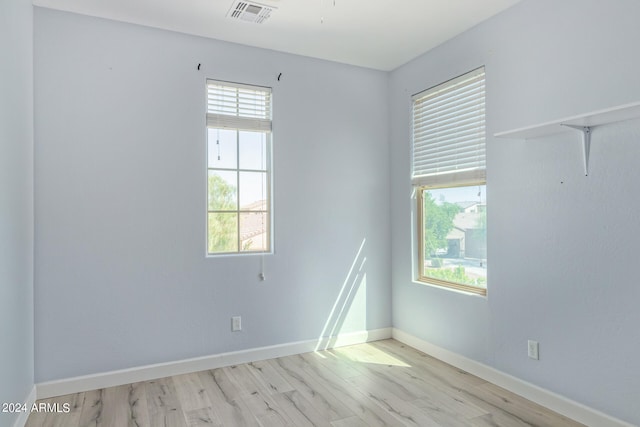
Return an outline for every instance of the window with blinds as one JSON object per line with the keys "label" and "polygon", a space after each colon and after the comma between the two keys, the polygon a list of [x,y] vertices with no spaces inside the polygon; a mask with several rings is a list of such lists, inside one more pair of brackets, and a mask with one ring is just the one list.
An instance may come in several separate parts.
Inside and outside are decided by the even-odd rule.
{"label": "window with blinds", "polygon": [[208,176],[207,191],[207,251],[208,255],[260,252],[269,252],[272,246],[271,229],[271,148],[272,144],[271,131],[271,88],[207,80],[207,170]]}
{"label": "window with blinds", "polygon": [[213,128],[224,128],[271,132],[271,89],[267,88],[233,83],[221,82],[209,80],[207,84],[207,126]]}
{"label": "window with blinds", "polygon": [[487,221],[485,147],[485,73],[482,67],[417,94],[413,96],[413,119],[412,184],[416,187],[418,246],[418,281],[477,294],[486,294],[487,278]]}
{"label": "window with blinds", "polygon": [[440,186],[450,184],[463,184],[485,179],[485,73],[482,67],[413,96],[413,166],[412,181],[414,185]]}

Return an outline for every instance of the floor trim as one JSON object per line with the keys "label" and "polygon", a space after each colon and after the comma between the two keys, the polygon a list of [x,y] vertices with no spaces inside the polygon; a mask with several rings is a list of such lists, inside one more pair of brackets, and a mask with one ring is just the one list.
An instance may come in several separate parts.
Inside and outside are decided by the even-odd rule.
{"label": "floor trim", "polygon": [[222,367],[309,352],[391,338],[392,331],[391,327],[373,330],[342,334],[334,337],[324,337],[319,339],[282,344],[188,359],[177,361],[144,366],[40,383],[36,384],[38,399],[42,399],[127,384]]}
{"label": "floor trim", "polygon": [[13,425],[15,427],[24,427],[27,421],[30,414],[30,411],[36,401],[37,390],[35,384],[28,395],[24,401],[25,405],[28,410],[23,412],[20,412],[18,416]]}
{"label": "floor trim", "polygon": [[396,340],[445,362],[497,385],[549,409],[588,426],[611,427],[634,427],[633,425],[562,396],[468,358],[430,343],[393,327],[392,337]]}

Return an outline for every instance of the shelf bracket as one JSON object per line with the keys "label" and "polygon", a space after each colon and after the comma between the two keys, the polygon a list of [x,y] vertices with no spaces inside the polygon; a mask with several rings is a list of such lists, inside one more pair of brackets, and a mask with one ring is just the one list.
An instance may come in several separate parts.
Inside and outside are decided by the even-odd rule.
{"label": "shelf bracket", "polygon": [[589,158],[591,141],[591,137],[592,127],[588,126],[581,126],[566,124],[561,125],[567,127],[572,128],[582,133],[583,150],[583,154],[584,168],[585,176],[588,176]]}

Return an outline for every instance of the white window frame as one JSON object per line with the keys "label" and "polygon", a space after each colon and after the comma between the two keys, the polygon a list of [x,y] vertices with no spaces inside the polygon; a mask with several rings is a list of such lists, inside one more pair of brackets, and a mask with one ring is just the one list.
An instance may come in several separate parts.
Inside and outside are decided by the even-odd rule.
{"label": "white window frame", "polygon": [[486,288],[433,278],[425,275],[424,230],[423,193],[430,189],[439,189],[478,185],[486,185],[486,162],[485,71],[483,66],[472,71],[416,94],[412,96],[412,184],[416,193],[417,207],[417,230],[418,258],[417,281],[486,296]]}
{"label": "white window frame", "polygon": [[[207,257],[213,257],[223,255],[244,255],[273,253],[272,164],[272,89],[267,87],[207,79],[206,83],[207,93],[207,107],[206,120],[207,136],[206,140],[207,152],[206,158],[207,194],[206,227],[205,245]],[[209,210],[209,171],[219,171],[234,172],[238,174],[237,182],[236,207],[232,210]],[[236,231],[237,247],[236,251],[214,252],[209,252],[209,217],[210,213],[236,213]],[[209,163],[209,154],[210,145],[208,133],[210,129],[231,130],[236,132],[236,143],[237,155],[235,168],[229,168],[211,167]],[[240,181],[239,177],[242,172],[260,172],[266,174],[266,199],[265,208],[260,210],[243,210],[240,206]],[[265,134],[266,152],[265,169],[259,170],[240,168],[240,133],[243,131],[260,132]],[[262,250],[242,250],[241,215],[244,213],[264,213],[268,217],[265,225],[266,239],[266,248]]]}

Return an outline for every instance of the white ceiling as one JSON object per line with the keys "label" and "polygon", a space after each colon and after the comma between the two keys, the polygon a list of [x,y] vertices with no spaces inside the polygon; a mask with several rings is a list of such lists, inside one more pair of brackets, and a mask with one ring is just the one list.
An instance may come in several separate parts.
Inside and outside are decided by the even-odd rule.
{"label": "white ceiling", "polygon": [[164,29],[323,59],[382,70],[392,70],[449,39],[513,5],[521,0],[281,0],[263,0],[258,2],[277,8],[263,24],[253,24],[225,17],[232,4],[233,0],[33,0],[34,5]]}

